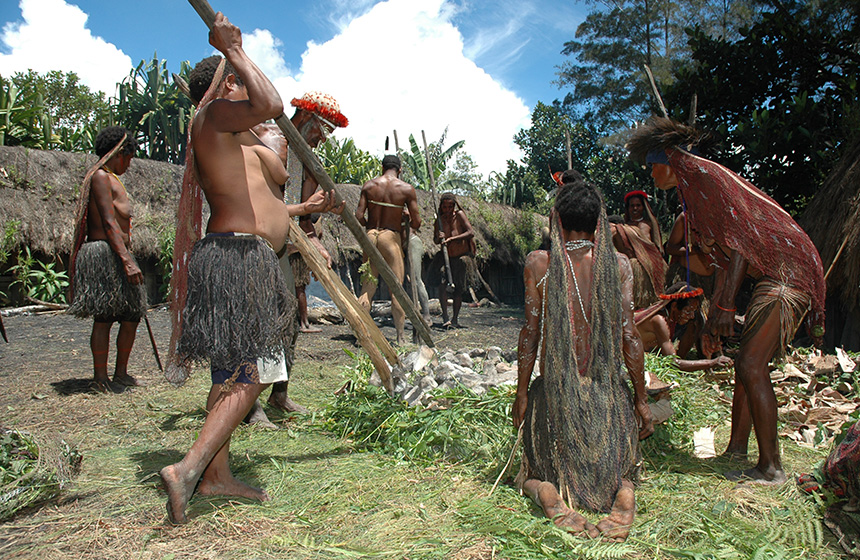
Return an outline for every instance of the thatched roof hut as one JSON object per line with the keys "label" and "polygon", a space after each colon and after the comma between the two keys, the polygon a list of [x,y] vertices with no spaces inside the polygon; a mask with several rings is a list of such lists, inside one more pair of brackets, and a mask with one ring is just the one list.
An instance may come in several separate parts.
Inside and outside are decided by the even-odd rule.
{"label": "thatched roof hut", "polygon": [[[12,251],[17,252],[26,247],[46,258],[57,258],[67,263],[72,241],[75,207],[81,182],[86,172],[97,160],[96,155],[0,146],[0,233],[13,221],[18,221]],[[134,158],[129,169],[121,178],[129,193],[133,206],[132,250],[153,275],[154,261],[160,256],[162,239],[173,235],[183,167],[171,164]],[[479,265],[488,281],[498,267],[507,269],[503,276],[521,284],[522,265],[528,251],[536,247],[541,226],[547,225],[547,218],[506,206],[463,197],[458,197],[476,232]],[[323,242],[337,265],[352,266],[362,258],[358,243],[339,218],[325,214],[318,222]],[[423,223],[420,234],[424,242],[426,259],[433,257],[440,249],[432,241],[434,208],[430,192],[418,191]],[[346,212],[354,212],[361,189],[355,185],[338,185],[338,190],[346,201]],[[515,285],[509,291],[522,290]]]}
{"label": "thatched roof hut", "polygon": [[860,350],[860,138],[848,148],[825,182],[821,189],[810,202],[799,221],[818,249],[826,272],[844,243],[845,245],[827,280],[827,308],[826,341],[828,345],[839,346],[856,351]]}
{"label": "thatched roof hut", "polygon": [[[96,155],[0,146],[0,229],[4,229],[13,219],[19,222],[12,251],[26,247],[45,256],[67,258],[71,248],[74,229],[74,215],[80,185],[88,169],[98,161]],[[121,178],[129,193],[133,206],[132,251],[141,258],[156,258],[159,253],[159,237],[175,228],[175,212],[181,185],[182,167],[148,160],[134,159],[129,169]]]}

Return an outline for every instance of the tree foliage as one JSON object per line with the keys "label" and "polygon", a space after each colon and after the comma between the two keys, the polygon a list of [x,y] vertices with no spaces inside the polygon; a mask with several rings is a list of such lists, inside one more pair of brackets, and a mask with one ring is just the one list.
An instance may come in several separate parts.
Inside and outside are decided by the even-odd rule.
{"label": "tree foliage", "polygon": [[577,29],[575,39],[565,43],[561,53],[572,58],[559,66],[557,84],[561,88],[573,88],[565,96],[563,102],[566,110],[587,121],[600,130],[615,131],[653,113],[657,107],[652,98],[643,64],[650,66],[661,87],[672,83],[674,70],[689,60],[690,53],[684,29],[690,22],[698,22],[704,33],[715,36],[733,37],[742,23],[748,20],[753,11],[754,0],[614,0],[591,12]]}
{"label": "tree foliage", "polygon": [[[113,106],[116,123],[126,127],[135,132],[140,148],[144,155],[150,159],[178,164],[184,164],[188,121],[192,111],[192,103],[170,79],[165,60],[160,62],[155,54],[151,61],[141,61],[120,85],[118,95]],[[190,68],[187,62],[183,62],[180,74],[187,80]]]}
{"label": "tree foliage", "polygon": [[[475,186],[466,179],[454,173],[447,173],[449,162],[456,157],[458,151],[463,148],[465,141],[461,140],[454,143],[449,148],[444,148],[447,135],[447,127],[439,140],[428,144],[427,149],[430,155],[432,175],[438,193],[449,190],[464,193],[475,190]],[[402,179],[418,189],[431,191],[431,175],[428,171],[426,152],[419,146],[413,135],[409,135],[409,151],[401,150],[399,154],[403,165]]]}
{"label": "tree foliage", "polygon": [[695,65],[680,70],[677,83],[666,91],[666,103],[675,109],[688,106],[693,92],[698,96],[699,119],[705,128],[717,131],[724,140],[713,156],[725,165],[742,173],[789,210],[800,210],[814,193],[838,158],[844,141],[860,133],[860,100],[858,96],[858,76],[860,72],[858,41],[860,10],[857,5],[834,0],[773,0],[773,10],[766,12],[736,40],[714,38],[698,26],[690,31],[690,41]]}
{"label": "tree foliage", "polygon": [[381,170],[380,160],[369,153],[356,147],[353,138],[345,138],[341,143],[334,137],[330,137],[327,141],[322,143],[316,150],[327,173],[335,183],[361,185],[377,176]]}
{"label": "tree foliage", "polygon": [[643,174],[637,175],[624,150],[605,142],[594,127],[582,121],[574,121],[557,106],[551,106],[538,102],[532,114],[532,125],[515,135],[514,140],[524,153],[523,163],[529,170],[521,171],[510,161],[504,183],[506,189],[521,185],[522,189],[513,199],[523,206],[544,210],[548,209],[547,196],[556,186],[551,174],[568,169],[566,130],[570,139],[571,166],[603,191],[608,207],[614,208],[615,201],[623,198],[623,193],[633,187],[641,188],[650,182]]}

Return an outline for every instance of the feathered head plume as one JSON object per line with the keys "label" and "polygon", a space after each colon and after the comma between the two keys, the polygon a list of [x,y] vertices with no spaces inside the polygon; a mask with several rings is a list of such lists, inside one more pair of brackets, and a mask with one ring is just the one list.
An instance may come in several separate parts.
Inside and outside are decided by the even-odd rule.
{"label": "feathered head plume", "polygon": [[645,165],[649,154],[665,154],[666,149],[676,147],[691,151],[695,148],[701,151],[713,144],[714,140],[713,136],[694,127],[663,117],[653,117],[645,125],[634,130],[625,147],[630,153],[631,159]]}

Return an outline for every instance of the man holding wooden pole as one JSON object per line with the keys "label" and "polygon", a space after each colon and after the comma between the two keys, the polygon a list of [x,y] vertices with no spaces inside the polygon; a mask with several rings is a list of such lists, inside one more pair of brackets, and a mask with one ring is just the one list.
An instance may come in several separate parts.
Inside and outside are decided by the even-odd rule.
{"label": "man holding wooden pole", "polygon": [[[234,479],[229,466],[229,444],[233,432],[267,384],[284,378],[287,370],[283,352],[288,349],[295,327],[295,297],[287,288],[275,253],[284,247],[289,228],[290,216],[332,210],[333,194],[319,192],[300,205],[284,206],[280,187],[286,180],[286,170],[278,157],[249,128],[283,113],[283,104],[273,85],[245,54],[240,30],[219,13],[210,32],[209,42],[226,56],[227,67],[210,58],[200,62],[190,76],[191,93],[200,108],[191,126],[192,165],[211,210],[206,237],[195,244],[186,261],[183,255],[174,255],[174,301],[186,301],[174,326],[176,342],[167,373],[169,379],[181,379],[182,371],[193,361],[210,361],[213,383],[207,402],[208,415],[196,441],[181,462],[163,468],[160,473],[168,494],[167,510],[171,523],[187,523],[185,509],[196,488],[202,494],[236,496],[267,501],[267,492]],[[180,227],[186,226],[180,214]]]}

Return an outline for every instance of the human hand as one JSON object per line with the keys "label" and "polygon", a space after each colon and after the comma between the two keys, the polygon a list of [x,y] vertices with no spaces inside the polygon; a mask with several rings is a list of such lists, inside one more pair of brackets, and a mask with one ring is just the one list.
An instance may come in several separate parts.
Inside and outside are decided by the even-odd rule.
{"label": "human hand", "polygon": [[[321,242],[318,237],[314,236],[310,238],[311,242],[316,248],[320,255],[326,260],[328,268],[331,268],[332,264],[332,259],[330,255]],[[314,274],[315,278],[317,276]]]}
{"label": "human hand", "polygon": [[733,334],[735,315],[735,309],[726,310],[721,308],[715,303],[710,308],[708,320],[706,325],[705,332],[719,336],[727,337]]}
{"label": "human hand", "polygon": [[130,284],[137,285],[142,284],[144,279],[142,272],[138,266],[133,260],[128,262],[124,263],[124,270],[128,280]]}
{"label": "human hand", "polygon": [[320,190],[316,190],[304,203],[304,208],[305,214],[331,212],[339,214],[343,211],[345,204],[344,202],[336,206],[335,195],[332,191],[327,192]]}
{"label": "human hand", "polygon": [[513,404],[511,413],[515,430],[519,430],[526,412],[528,402],[528,398],[527,394],[522,394],[518,393]]}
{"label": "human hand", "polygon": [[717,336],[712,336],[706,332],[703,332],[700,338],[703,356],[708,358],[722,349],[721,339]]}
{"label": "human hand", "polygon": [[719,356],[711,360],[711,368],[725,368],[732,367],[734,363],[732,359],[726,356]]}
{"label": "human hand", "polygon": [[242,41],[241,32],[239,28],[231,23],[221,12],[217,12],[215,17],[215,21],[209,35],[209,40],[210,44],[224,54],[230,49],[242,46]]}
{"label": "human hand", "polygon": [[654,433],[653,417],[649,406],[647,402],[643,400],[644,401],[637,401],[635,405],[635,412],[638,419],[639,429],[638,439],[641,440],[645,439]]}

